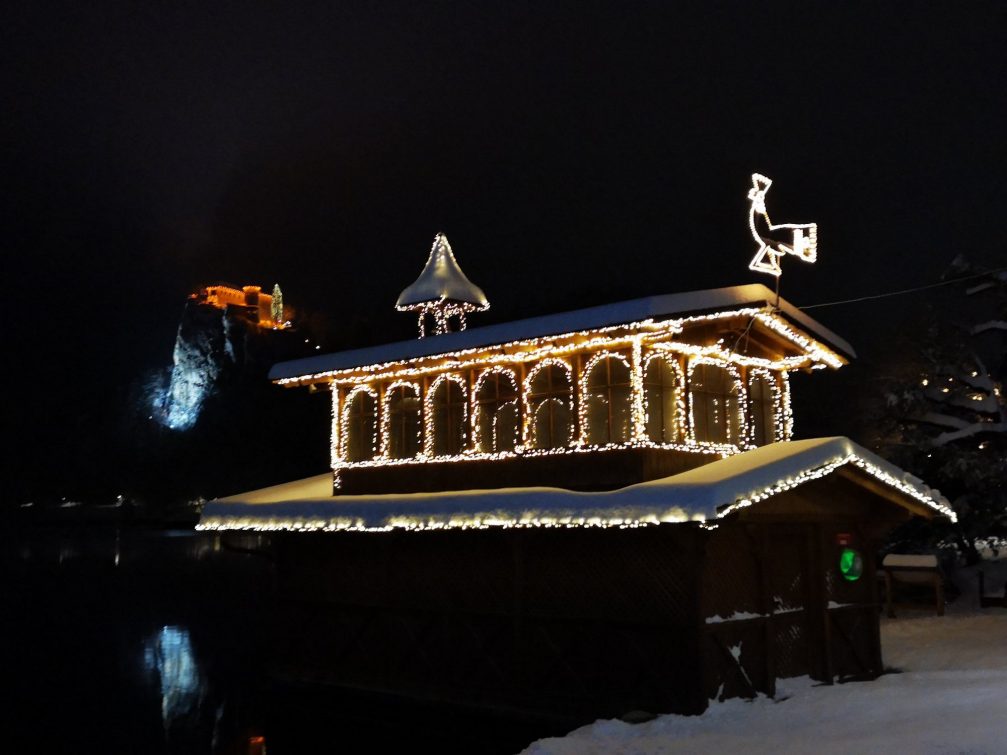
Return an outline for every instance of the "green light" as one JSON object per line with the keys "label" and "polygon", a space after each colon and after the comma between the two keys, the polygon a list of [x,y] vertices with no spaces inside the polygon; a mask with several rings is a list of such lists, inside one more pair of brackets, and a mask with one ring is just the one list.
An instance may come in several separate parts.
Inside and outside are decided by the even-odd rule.
{"label": "green light", "polygon": [[858,551],[849,548],[845,548],[840,552],[839,565],[839,569],[843,577],[848,581],[856,581],[862,576],[863,570],[863,559]]}

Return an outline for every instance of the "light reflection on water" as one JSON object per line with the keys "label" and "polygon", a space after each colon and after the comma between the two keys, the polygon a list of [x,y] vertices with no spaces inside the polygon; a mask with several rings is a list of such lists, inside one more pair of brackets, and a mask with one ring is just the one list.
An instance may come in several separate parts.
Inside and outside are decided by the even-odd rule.
{"label": "light reflection on water", "polygon": [[[124,543],[122,529],[116,528],[111,535],[104,533],[84,536],[73,530],[57,532],[41,540],[30,540],[17,544],[9,554],[0,553],[0,561],[4,555],[14,555],[23,562],[31,562],[35,567],[49,561],[59,567],[75,568],[74,562],[84,560],[91,562],[110,560],[117,568],[125,558],[144,561],[149,555],[145,547],[151,544],[152,537],[148,535],[141,549],[137,548],[135,532],[126,535],[128,542]],[[209,534],[195,533],[191,530],[166,530],[156,533],[155,547],[162,550],[170,549],[172,557],[185,559],[189,561],[202,561],[219,557],[224,550],[221,535],[217,533]],[[261,549],[268,538],[257,534],[241,533],[230,538],[240,548]]]}
{"label": "light reflection on water", "polygon": [[59,527],[0,528],[0,666],[9,685],[18,691],[13,702],[0,706],[0,729],[5,741],[34,741],[32,752],[119,753],[207,755],[234,752],[235,743],[248,742],[248,729],[259,725],[258,694],[264,687],[261,665],[271,603],[271,562],[250,553],[268,544],[263,538],[236,541],[242,552],[227,549],[219,536],[183,530],[156,530],[137,527]]}
{"label": "light reflection on water", "polygon": [[143,653],[143,663],[146,670],[157,675],[160,688],[162,726],[168,732],[179,719],[187,718],[200,708],[205,692],[205,680],[195,657],[188,628],[174,626],[165,626],[145,641]]}

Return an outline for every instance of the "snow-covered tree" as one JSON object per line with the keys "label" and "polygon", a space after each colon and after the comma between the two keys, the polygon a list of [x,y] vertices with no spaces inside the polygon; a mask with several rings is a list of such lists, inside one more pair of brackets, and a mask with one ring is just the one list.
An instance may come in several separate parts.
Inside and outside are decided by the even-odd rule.
{"label": "snow-covered tree", "polygon": [[[894,354],[883,375],[883,405],[875,416],[872,443],[884,455],[939,487],[953,504],[961,520],[952,533],[970,561],[977,558],[975,539],[1007,531],[1007,402],[1004,395],[1004,369],[1007,364],[1007,273],[999,272],[972,279],[951,295],[947,304],[932,306],[930,324],[918,328],[918,342]],[[956,260],[949,277],[963,277],[977,272],[960,260]]]}
{"label": "snow-covered tree", "polygon": [[275,283],[272,291],[271,304],[271,318],[276,326],[282,327],[284,321],[283,316],[283,295],[278,283]]}

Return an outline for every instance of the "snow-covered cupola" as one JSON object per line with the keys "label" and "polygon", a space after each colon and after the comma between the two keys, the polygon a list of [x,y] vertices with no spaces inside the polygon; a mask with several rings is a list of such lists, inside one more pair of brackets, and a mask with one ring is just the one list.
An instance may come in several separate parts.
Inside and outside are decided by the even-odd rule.
{"label": "snow-covered cupola", "polygon": [[443,334],[451,331],[450,318],[457,318],[457,330],[465,330],[466,324],[465,315],[469,312],[484,311],[489,308],[489,303],[483,291],[469,280],[458,265],[447,237],[442,233],[437,233],[426,265],[417,279],[400,294],[396,303],[396,310],[418,312],[419,338],[426,336],[426,315],[432,315],[434,324],[433,329],[434,334]]}

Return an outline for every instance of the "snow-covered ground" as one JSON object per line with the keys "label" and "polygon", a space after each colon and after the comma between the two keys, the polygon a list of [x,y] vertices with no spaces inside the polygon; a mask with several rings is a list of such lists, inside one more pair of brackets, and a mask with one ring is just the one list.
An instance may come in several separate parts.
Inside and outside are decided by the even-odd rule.
{"label": "snow-covered ground", "polygon": [[[712,704],[702,716],[665,715],[647,723],[632,725],[616,720],[599,721],[562,737],[536,741],[524,752],[530,755],[653,755],[668,753],[774,753],[813,753],[823,755],[830,753],[906,753],[990,755],[1007,753],[1007,608],[978,609],[973,572],[960,572],[961,597],[949,606],[945,618],[905,611],[895,619],[882,621],[883,656],[887,667],[900,670],[870,682],[818,687],[806,677],[779,681],[777,699],[760,698],[751,702],[735,700]],[[986,563],[987,593],[1002,591],[1007,572],[1007,560]]]}

